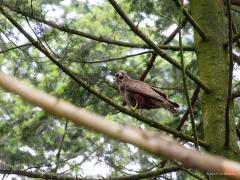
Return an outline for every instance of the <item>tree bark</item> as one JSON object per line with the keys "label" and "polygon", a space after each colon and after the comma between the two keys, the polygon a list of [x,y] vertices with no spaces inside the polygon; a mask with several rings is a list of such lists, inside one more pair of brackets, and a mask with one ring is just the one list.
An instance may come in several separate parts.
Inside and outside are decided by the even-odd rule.
{"label": "tree bark", "polygon": [[[222,27],[227,27],[224,15],[224,1],[218,0],[191,0],[190,3],[192,15],[193,17],[202,28],[208,37],[208,42],[203,42],[197,32],[194,30],[194,35],[199,74],[199,78],[210,88],[210,94],[206,94],[202,90],[200,96],[205,139],[210,146],[209,151],[212,153],[224,156],[231,159],[239,160],[239,150],[237,144],[237,140],[234,123],[233,109],[234,109],[233,103],[231,104],[230,117],[230,148],[228,149],[224,148],[225,136],[225,108],[227,100],[229,79],[229,62],[227,49],[223,48],[223,44],[227,39],[227,28]],[[211,177],[218,179],[221,177]]]}

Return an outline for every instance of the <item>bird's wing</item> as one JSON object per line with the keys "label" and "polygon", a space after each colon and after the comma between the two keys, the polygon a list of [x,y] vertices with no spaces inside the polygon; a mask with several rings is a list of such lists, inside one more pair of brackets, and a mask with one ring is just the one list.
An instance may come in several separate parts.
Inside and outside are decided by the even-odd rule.
{"label": "bird's wing", "polygon": [[124,88],[127,90],[132,92],[137,93],[153,98],[163,101],[166,100],[166,96],[165,94],[161,95],[162,94],[158,93],[149,85],[148,84],[141,81],[130,79],[132,80],[125,81],[124,84]]}
{"label": "bird's wing", "polygon": [[151,88],[160,95],[162,96],[166,99],[167,99],[167,95],[165,93],[158,89],[154,87]]}

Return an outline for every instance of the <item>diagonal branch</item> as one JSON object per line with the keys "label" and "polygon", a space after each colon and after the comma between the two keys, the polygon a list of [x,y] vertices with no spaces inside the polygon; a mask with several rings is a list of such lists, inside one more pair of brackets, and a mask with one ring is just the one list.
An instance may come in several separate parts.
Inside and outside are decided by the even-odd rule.
{"label": "diagonal branch", "polygon": [[[153,49],[163,58],[176,67],[181,70],[182,69],[180,64],[175,61],[172,57],[168,55],[164,52],[152,41],[141,31],[135,26],[127,16],[116,2],[115,0],[108,0],[112,5],[116,11],[122,18],[125,22],[131,29],[134,33],[138,35],[141,39]],[[186,69],[186,74],[207,93],[211,92],[210,91],[206,85],[189,71],[187,70]]]}
{"label": "diagonal branch", "polygon": [[[188,11],[183,7],[183,14],[185,15],[189,22],[194,28],[198,33],[202,39],[203,41],[207,41],[208,38],[207,37],[205,33],[204,32],[197,23],[192,17]],[[180,9],[181,6],[181,2],[180,4],[179,0],[173,0]]]}
{"label": "diagonal branch", "polygon": [[[188,108],[180,120],[176,128],[179,132],[187,119],[190,112],[190,108],[188,106]],[[191,100],[192,107],[194,105],[198,97],[198,95],[200,91],[200,90],[199,86],[197,86],[193,93]]]}
{"label": "diagonal branch", "polygon": [[60,160],[59,162],[61,153],[62,150],[62,147],[64,142],[65,136],[67,130],[68,124],[69,121],[66,121],[65,123],[64,132],[62,136],[61,141],[59,146],[58,151],[56,155],[56,166],[54,170],[55,173],[57,173],[58,168],[59,164]]}
{"label": "diagonal branch", "polygon": [[157,56],[157,53],[155,52],[153,52],[149,62],[147,63],[147,67],[143,73],[140,78],[141,81],[145,81],[144,80],[151,69],[152,68]]}
{"label": "diagonal branch", "polygon": [[[232,42],[233,43],[240,39],[240,32],[236,34],[232,37],[231,43]],[[229,39],[228,41],[224,43],[224,47],[227,48],[229,45]]]}
{"label": "diagonal branch", "polygon": [[[69,28],[68,27],[63,25],[59,25],[51,21],[46,20],[42,17],[39,15],[35,15],[32,13],[25,11],[20,10],[20,9],[10,5],[8,3],[1,1],[0,0],[0,4],[10,9],[10,10],[22,15],[26,17],[28,17],[52,27],[64,32],[68,32],[66,33],[77,35],[86,38],[104,43],[111,44],[119,46],[134,48],[141,48],[150,49],[152,48],[145,44],[140,44],[132,43],[110,39],[100,36],[96,36],[77,30]],[[160,43],[159,48],[166,50],[180,51],[178,46],[174,46],[162,45]],[[185,46],[184,49],[184,50],[189,51],[194,51],[194,47],[189,46]]]}
{"label": "diagonal branch", "polygon": [[231,97],[233,98],[231,99],[239,98],[240,96],[240,90],[236,90],[238,91],[233,92]]}
{"label": "diagonal branch", "polygon": [[[141,81],[145,81],[144,80],[151,69],[152,68],[157,56],[157,54],[158,53],[154,52],[153,53],[150,60],[147,65],[147,67],[140,78]],[[179,25],[168,37],[163,43],[165,45],[166,45],[173,40],[176,35],[177,34],[179,30]],[[185,17],[181,24],[181,28],[183,28],[185,25],[187,21],[187,20]]]}
{"label": "diagonal branch", "polygon": [[[88,91],[95,95],[102,100],[111,105],[122,112],[131,116],[147,124],[152,127],[165,131],[178,137],[193,142],[193,138],[180,132],[179,132],[172,128],[162,125],[156,121],[151,120],[136,113],[132,111],[117,104],[108,97],[104,95],[103,95],[97,91],[89,84],[85,81],[81,79],[78,75],[73,72],[66,67],[61,64],[54,56],[47,51],[43,45],[33,39],[16,21],[1,7],[0,8],[0,12],[18,29],[35,47],[44,54],[55,64],[67,75],[84,88]],[[207,145],[202,141],[200,141],[200,145],[207,147]]]}
{"label": "diagonal branch", "polygon": [[233,58],[234,62],[238,64],[239,66],[240,64],[240,56],[239,56],[234,53],[233,54]]}
{"label": "diagonal branch", "polygon": [[130,126],[124,126],[112,121],[106,120],[101,116],[87,111],[69,103],[65,102],[34,88],[28,86],[16,79],[2,73],[0,73],[0,87],[6,91],[18,94],[19,96],[33,105],[41,108],[50,113],[59,117],[65,118],[78,125],[94,131],[108,136],[114,139],[125,143],[129,143],[138,147],[141,149],[159,157],[163,157],[180,162],[183,166],[224,175],[228,175],[230,177],[240,178],[240,163],[223,158],[203,152],[196,151],[185,147],[169,137],[156,132],[152,132]]}

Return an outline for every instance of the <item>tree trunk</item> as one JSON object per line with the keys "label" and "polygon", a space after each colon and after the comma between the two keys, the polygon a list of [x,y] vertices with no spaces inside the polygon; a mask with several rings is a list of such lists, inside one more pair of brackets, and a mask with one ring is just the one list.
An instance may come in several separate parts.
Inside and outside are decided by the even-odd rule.
{"label": "tree trunk", "polygon": [[[211,90],[210,94],[207,94],[201,91],[200,97],[205,137],[206,142],[210,145],[209,151],[212,153],[224,156],[231,159],[239,160],[239,152],[238,148],[234,122],[233,103],[231,104],[230,115],[230,148],[228,149],[224,148],[225,136],[225,109],[227,100],[228,90],[229,61],[227,49],[223,49],[223,44],[227,39],[227,29],[225,29],[227,20],[224,15],[224,1],[220,0],[191,0],[190,6],[192,15],[195,20],[204,31],[208,37],[208,42],[203,42],[195,30],[194,33],[196,50],[196,54],[198,63],[199,77]],[[219,177],[215,178],[219,180]]]}

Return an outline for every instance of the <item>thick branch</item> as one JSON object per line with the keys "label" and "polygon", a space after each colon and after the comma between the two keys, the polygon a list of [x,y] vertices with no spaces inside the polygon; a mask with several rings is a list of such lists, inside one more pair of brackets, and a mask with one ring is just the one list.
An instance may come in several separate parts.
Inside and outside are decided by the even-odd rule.
{"label": "thick branch", "polygon": [[175,160],[181,162],[184,167],[189,167],[209,172],[220,173],[224,175],[232,176],[236,178],[240,178],[240,165],[239,163],[208,154],[204,152],[200,152],[188,149],[174,140],[161,134],[150,132],[137,128],[129,126],[122,126],[112,121],[106,120],[102,117],[96,114],[88,112],[73,105],[58,99],[41,91],[31,87],[29,87],[18,80],[4,74],[0,72],[0,86],[7,91],[15,93],[28,102],[43,109],[48,112],[59,117],[65,118],[80,126],[93,130],[125,143],[130,143],[150,153],[160,157],[164,157],[171,160]]}
{"label": "thick branch", "polygon": [[[175,61],[172,57],[168,55],[164,52],[153,42],[141,31],[135,26],[123,11],[116,2],[117,1],[112,0],[108,0],[112,5],[116,11],[122,18],[135,34],[136,34],[147,44],[151,47],[163,58],[176,67],[181,70],[182,69],[180,64]],[[190,71],[186,70],[186,74],[196,83],[207,93],[211,92],[210,91],[204,84],[204,83],[191,73]]]}
{"label": "thick branch", "polygon": [[[0,10],[3,15],[23,34],[34,46],[44,54],[55,64],[67,75],[84,88],[88,91],[95,95],[102,100],[106,102],[116,108],[122,112],[131,116],[147,124],[152,127],[165,131],[178,137],[193,142],[193,138],[191,137],[166,126],[164,126],[157,122],[144,117],[132,111],[117,104],[108,97],[101,94],[93,88],[92,88],[90,84],[83,80],[77,75],[59,62],[57,60],[53,55],[49,53],[43,45],[33,39],[16,21],[7,13],[0,7]],[[207,146],[203,141],[199,141],[199,144],[205,147],[207,147]]]}
{"label": "thick branch", "polygon": [[[191,25],[193,26],[198,33],[202,39],[203,41],[207,41],[207,37],[205,33],[204,32],[197,23],[192,17],[188,11],[184,8],[183,7],[183,12],[186,17]],[[179,1],[180,0],[173,0],[180,9],[181,5]]]}
{"label": "thick branch", "polygon": [[[34,15],[33,13],[21,10],[19,8],[12,6],[5,2],[1,1],[0,0],[0,4],[10,9],[10,10],[22,15],[30,18],[40,22],[57,29],[64,32],[71,34],[77,35],[82,37],[97,41],[104,43],[111,44],[119,46],[134,48],[141,48],[150,49],[152,48],[145,44],[144,44],[128,43],[130,42],[119,41],[102,37],[103,36],[96,36],[82,32],[81,31],[69,28],[68,27],[63,25],[59,25],[51,21],[46,20],[42,17],[39,15]],[[178,46],[160,45],[162,44],[158,45],[160,49],[168,50],[179,51],[179,47]],[[189,51],[194,51],[194,47],[188,46],[184,46],[184,50]]]}

